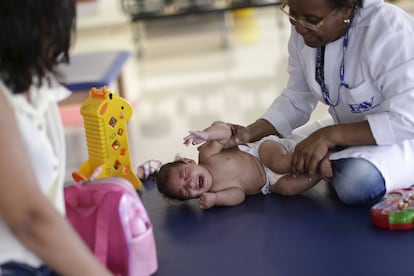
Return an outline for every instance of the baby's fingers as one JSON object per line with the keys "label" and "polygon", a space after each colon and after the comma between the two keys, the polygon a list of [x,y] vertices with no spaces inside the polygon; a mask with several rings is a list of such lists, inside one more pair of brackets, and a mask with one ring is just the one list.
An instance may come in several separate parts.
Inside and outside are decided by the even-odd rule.
{"label": "baby's fingers", "polygon": [[208,136],[206,132],[202,131],[190,131],[190,133],[188,136],[184,137],[184,144],[188,146],[189,144],[196,145],[205,142],[208,138]]}
{"label": "baby's fingers", "polygon": [[191,134],[183,138],[184,141],[183,144],[187,146],[191,144],[194,138],[193,139],[193,134],[192,136]]}
{"label": "baby's fingers", "polygon": [[202,131],[190,131],[190,132],[192,136],[193,142],[192,140],[193,145],[198,144],[204,142],[208,140],[208,134],[206,132]]}

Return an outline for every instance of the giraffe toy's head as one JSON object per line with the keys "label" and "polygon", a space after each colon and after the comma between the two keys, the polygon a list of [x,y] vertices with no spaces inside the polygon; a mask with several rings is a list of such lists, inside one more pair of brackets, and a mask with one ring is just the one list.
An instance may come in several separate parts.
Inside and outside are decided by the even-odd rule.
{"label": "giraffe toy's head", "polygon": [[102,89],[92,88],[89,93],[89,98],[82,103],[81,112],[82,116],[94,116],[103,117],[108,116],[109,112],[113,117],[126,120],[130,119],[133,113],[133,109],[131,105],[124,99],[114,92],[108,90],[105,85]]}

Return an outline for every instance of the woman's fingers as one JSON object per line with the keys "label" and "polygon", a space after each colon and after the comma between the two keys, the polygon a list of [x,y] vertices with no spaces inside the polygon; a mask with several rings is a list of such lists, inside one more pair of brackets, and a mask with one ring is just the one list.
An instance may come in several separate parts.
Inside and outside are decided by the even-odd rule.
{"label": "woman's fingers", "polygon": [[291,162],[292,169],[292,173],[297,174],[305,174],[311,176],[313,176],[317,174],[320,162],[324,158],[326,151],[322,147],[312,146],[303,148],[301,147],[296,147],[292,157],[292,164]]}
{"label": "woman's fingers", "polygon": [[310,176],[314,176],[316,173],[317,168],[320,161],[320,159],[316,156],[314,155],[309,157],[306,163],[306,166],[305,173]]}

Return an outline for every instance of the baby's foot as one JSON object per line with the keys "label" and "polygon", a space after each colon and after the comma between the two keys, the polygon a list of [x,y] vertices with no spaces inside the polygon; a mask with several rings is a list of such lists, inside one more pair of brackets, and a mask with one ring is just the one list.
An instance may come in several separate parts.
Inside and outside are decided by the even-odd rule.
{"label": "baby's foot", "polygon": [[321,161],[320,168],[320,172],[322,179],[328,182],[330,181],[330,180],[333,176],[333,172],[332,168],[331,163],[328,157],[326,157]]}

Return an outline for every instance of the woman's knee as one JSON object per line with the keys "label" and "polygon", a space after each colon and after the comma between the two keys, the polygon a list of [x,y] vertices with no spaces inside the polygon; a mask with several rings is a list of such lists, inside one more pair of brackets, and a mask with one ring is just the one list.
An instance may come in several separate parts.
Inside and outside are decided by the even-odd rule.
{"label": "woman's knee", "polygon": [[385,182],[380,171],[371,163],[365,159],[353,158],[348,158],[331,161],[334,175],[331,182],[340,200],[345,203],[351,205],[362,205],[373,204],[381,200],[385,193]]}

